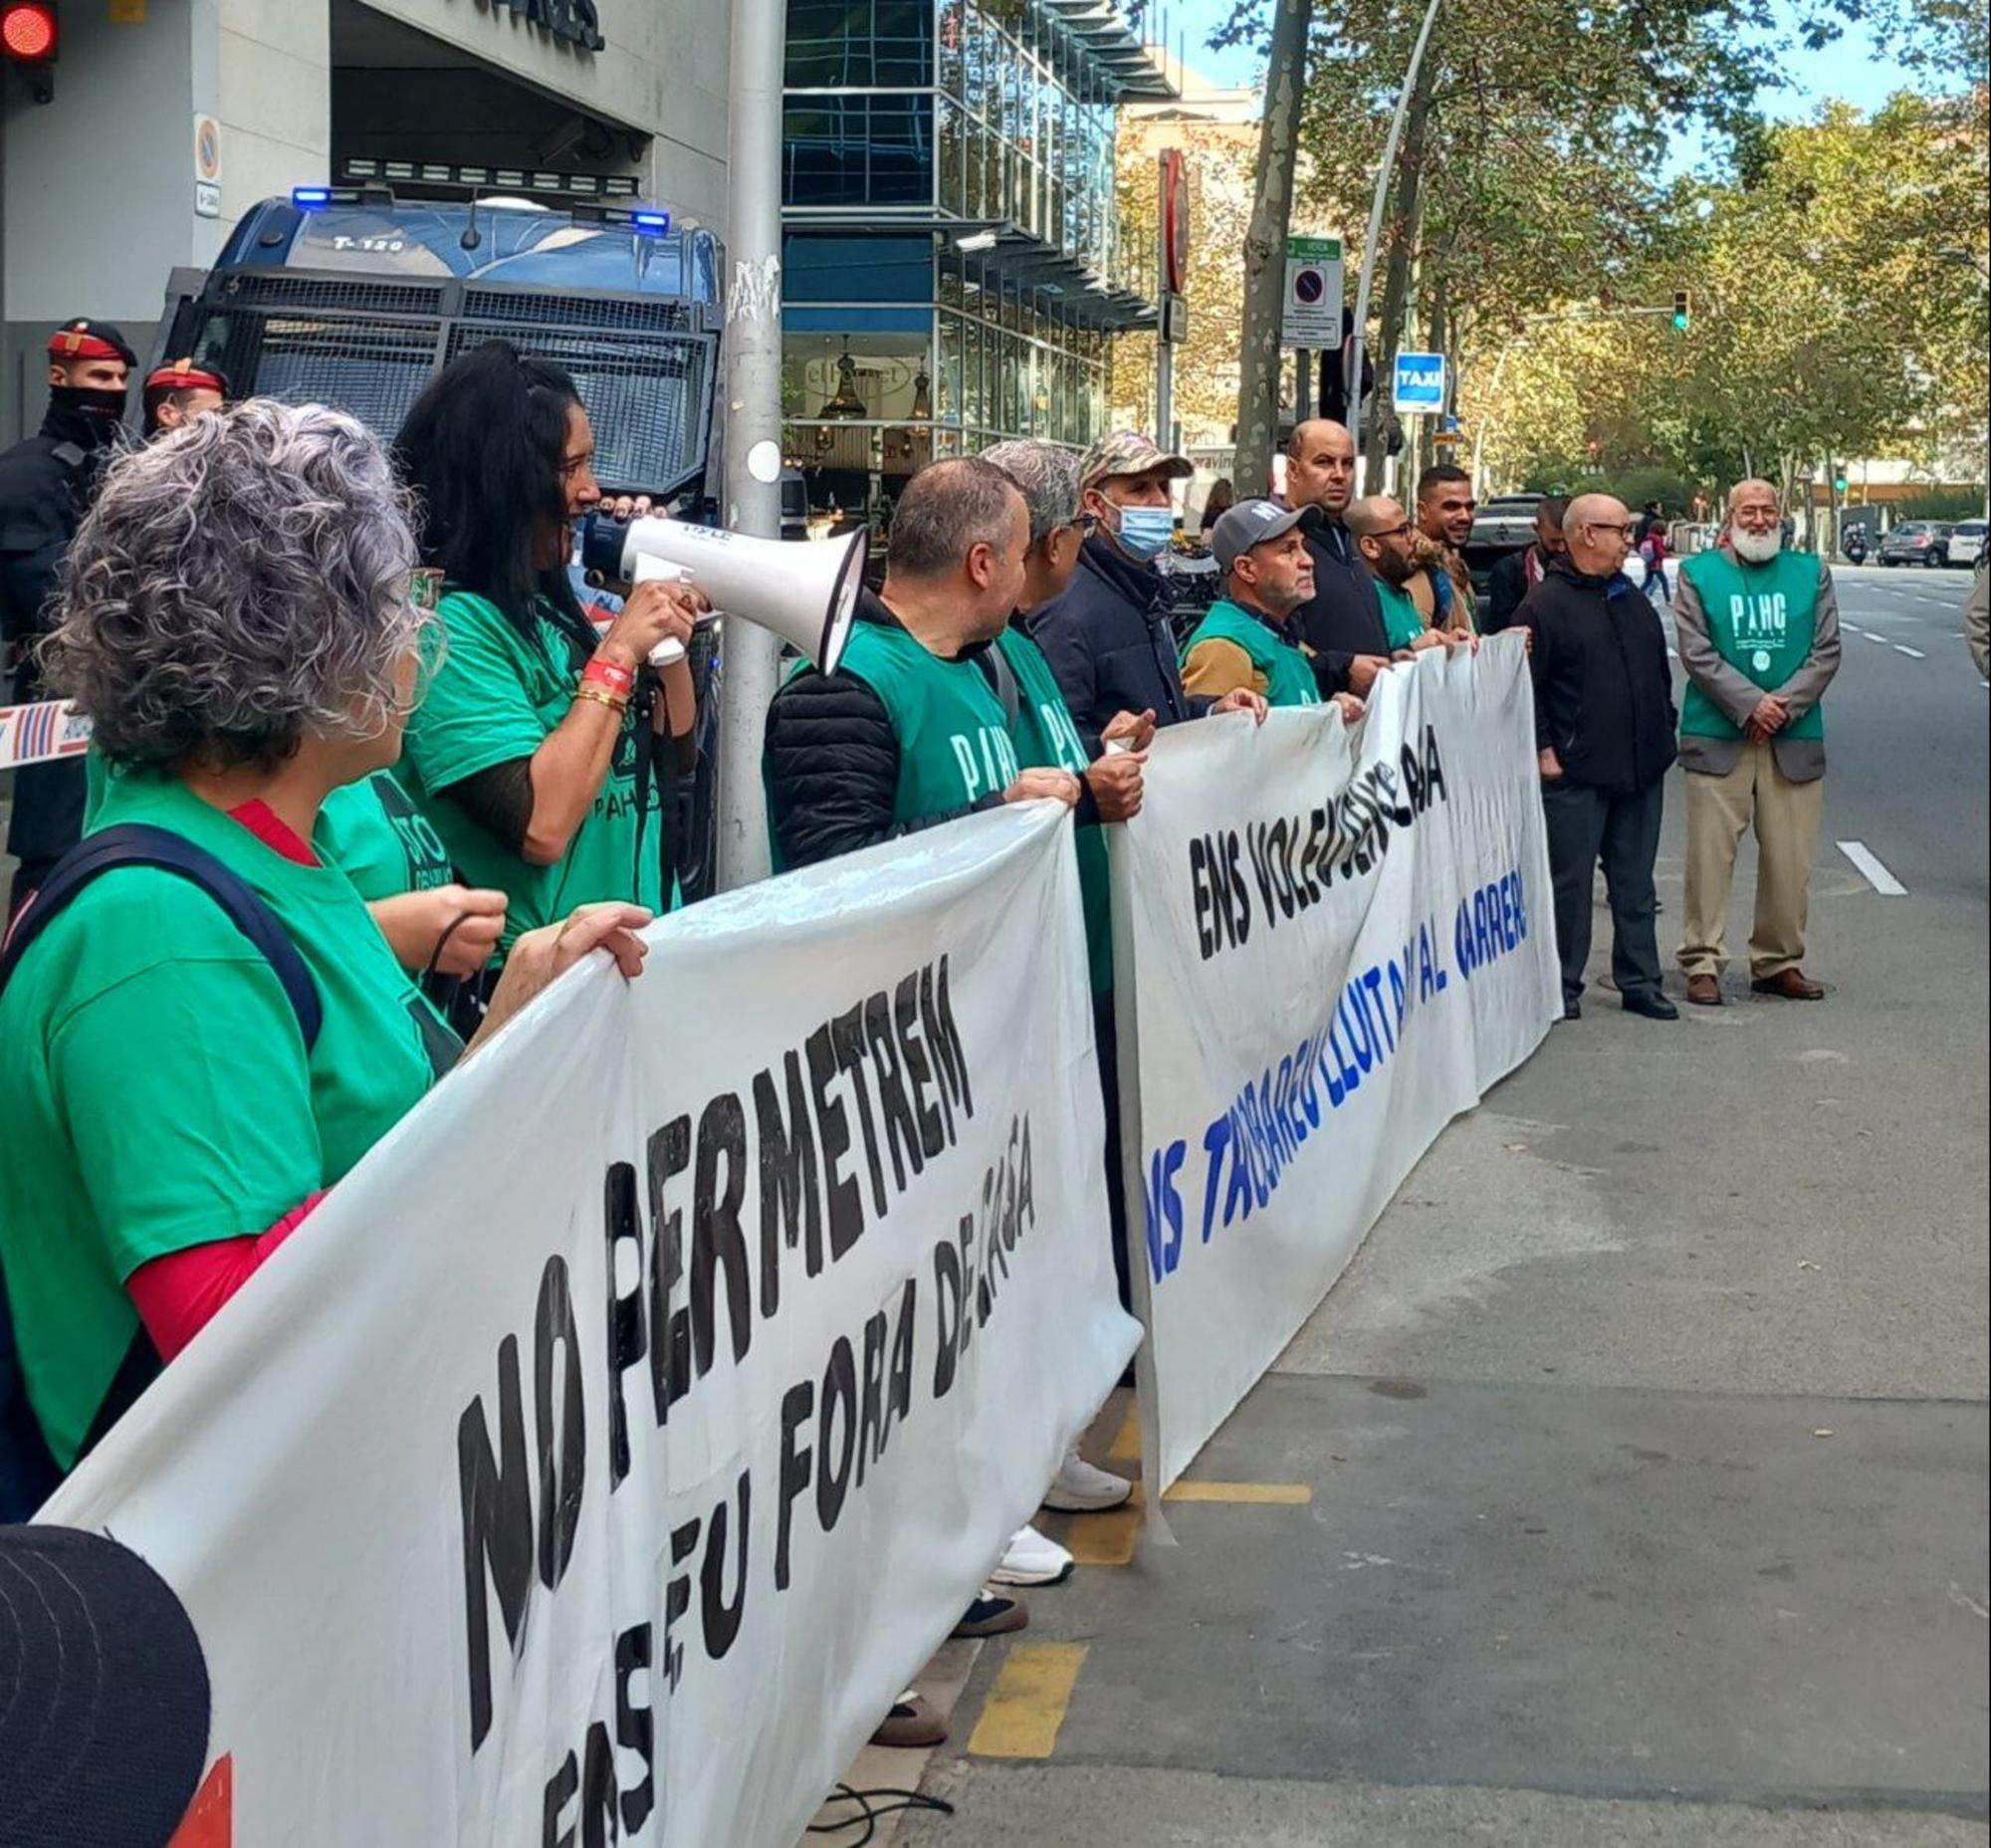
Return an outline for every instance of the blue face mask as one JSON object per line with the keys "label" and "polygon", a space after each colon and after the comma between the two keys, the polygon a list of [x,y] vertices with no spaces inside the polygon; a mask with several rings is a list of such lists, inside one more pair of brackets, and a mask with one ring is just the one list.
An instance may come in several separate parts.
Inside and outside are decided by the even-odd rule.
{"label": "blue face mask", "polygon": [[1124,551],[1144,563],[1154,560],[1170,545],[1174,530],[1174,518],[1172,509],[1128,506],[1119,509],[1119,526],[1115,537]]}

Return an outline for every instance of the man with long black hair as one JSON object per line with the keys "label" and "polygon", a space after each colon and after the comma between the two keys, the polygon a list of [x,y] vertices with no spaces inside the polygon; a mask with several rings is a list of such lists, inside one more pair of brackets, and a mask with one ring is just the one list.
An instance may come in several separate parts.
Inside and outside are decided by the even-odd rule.
{"label": "man with long black hair", "polygon": [[653,746],[639,726],[686,749],[695,724],[694,684],[683,660],[656,672],[653,714],[644,714],[650,652],[666,638],[686,642],[706,600],[688,585],[654,581],[638,584],[602,635],[581,612],[566,573],[574,524],[601,499],[591,468],[593,434],[573,381],[560,367],[494,341],[458,358],[437,375],[410,411],[395,445],[402,476],[418,498],[424,564],[444,574],[439,607],[446,645],[409,722],[402,773],[412,799],[433,823],[471,886],[505,891],[510,901],[502,944],[586,902],[624,899],[661,911],[672,902],[664,806],[643,772]]}

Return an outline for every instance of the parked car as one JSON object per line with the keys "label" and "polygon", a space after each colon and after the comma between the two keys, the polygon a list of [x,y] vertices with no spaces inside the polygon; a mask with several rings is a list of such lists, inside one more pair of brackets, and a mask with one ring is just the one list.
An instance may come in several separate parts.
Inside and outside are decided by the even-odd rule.
{"label": "parked car", "polygon": [[1932,522],[1912,521],[1901,524],[1883,538],[1879,549],[1878,562],[1883,567],[1902,565],[1919,565],[1931,569],[1941,568],[1948,563],[1948,543],[1951,529],[1947,525]]}
{"label": "parked car", "polygon": [[1491,497],[1480,506],[1463,553],[1477,595],[1486,596],[1492,569],[1501,559],[1534,543],[1535,511],[1544,496],[1536,493],[1518,493]]}
{"label": "parked car", "polygon": [[1950,566],[1967,569],[1977,564],[1984,556],[1987,532],[1987,520],[1977,519],[1957,523],[1950,530],[1947,545],[1947,562]]}

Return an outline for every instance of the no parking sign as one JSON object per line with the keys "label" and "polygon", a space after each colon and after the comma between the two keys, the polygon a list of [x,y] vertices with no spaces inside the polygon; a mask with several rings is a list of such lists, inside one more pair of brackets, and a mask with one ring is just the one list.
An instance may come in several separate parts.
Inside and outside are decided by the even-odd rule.
{"label": "no parking sign", "polygon": [[1340,239],[1295,238],[1288,239],[1281,344],[1285,347],[1324,351],[1338,349],[1342,342],[1343,316],[1343,259]]}

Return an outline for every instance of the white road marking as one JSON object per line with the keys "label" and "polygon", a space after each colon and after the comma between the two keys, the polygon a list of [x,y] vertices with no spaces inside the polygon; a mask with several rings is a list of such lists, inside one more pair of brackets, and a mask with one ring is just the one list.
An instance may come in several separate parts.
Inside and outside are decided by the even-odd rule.
{"label": "white road marking", "polygon": [[1904,655],[1918,660],[1927,658],[1924,652],[1907,645],[1896,643],[1894,646],[1896,651]]}
{"label": "white road marking", "polygon": [[1837,843],[1840,849],[1869,882],[1879,894],[1888,896],[1906,895],[1906,889],[1863,842],[1856,840],[1842,840]]}
{"label": "white road marking", "polygon": [[1881,633],[1864,630],[1860,632],[1869,640],[1885,645],[1888,639]]}

